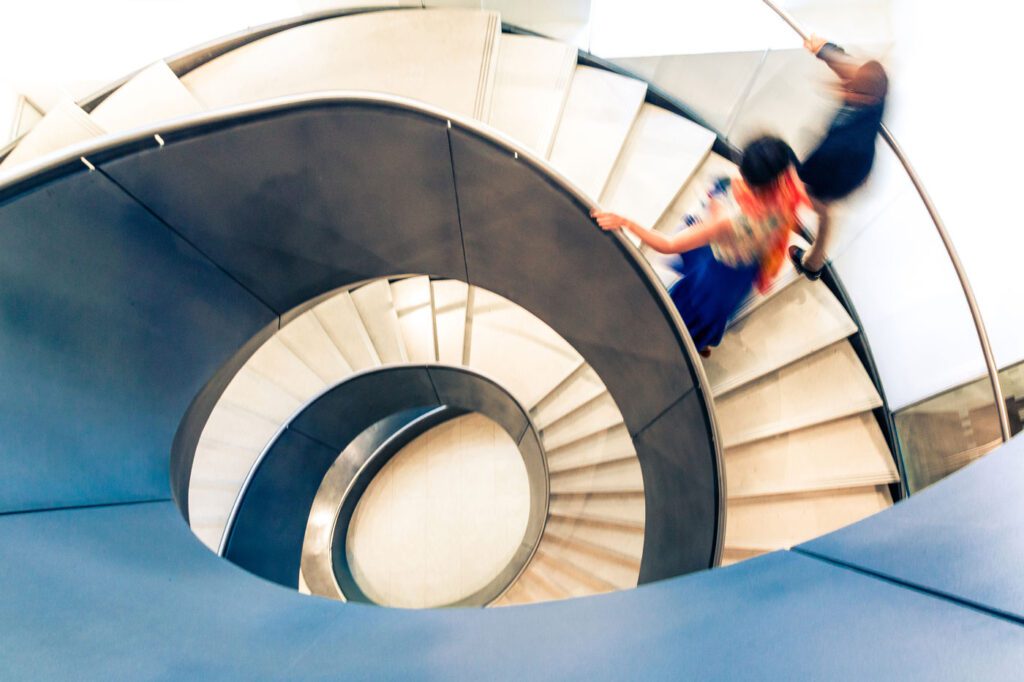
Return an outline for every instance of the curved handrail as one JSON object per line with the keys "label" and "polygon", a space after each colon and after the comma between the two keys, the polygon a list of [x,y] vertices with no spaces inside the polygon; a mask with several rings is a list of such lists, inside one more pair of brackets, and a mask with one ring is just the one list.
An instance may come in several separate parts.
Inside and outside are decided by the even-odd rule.
{"label": "curved handrail", "polygon": [[[1008,441],[1012,435],[1005,401],[999,379],[997,367],[986,328],[977,301],[965,270],[943,220],[929,194],[908,158],[888,128],[883,123],[880,128],[880,135],[902,165],[929,214],[949,257],[964,294],[975,326],[993,393],[1003,442]],[[792,17],[772,0],[762,0],[804,40],[811,35],[801,28]]]}

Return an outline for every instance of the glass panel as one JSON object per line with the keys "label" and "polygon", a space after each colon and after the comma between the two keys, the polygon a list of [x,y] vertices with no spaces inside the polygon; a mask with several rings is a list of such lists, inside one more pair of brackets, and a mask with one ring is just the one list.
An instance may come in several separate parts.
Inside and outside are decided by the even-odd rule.
{"label": "glass panel", "polygon": [[1017,364],[1001,370],[999,376],[1007,407],[1010,426],[1012,435],[1019,433],[1024,427],[1024,361]]}
{"label": "glass panel", "polygon": [[895,424],[904,462],[909,492],[914,493],[943,478],[989,452],[1001,443],[1000,431],[990,383],[986,377],[901,410],[895,414]]}

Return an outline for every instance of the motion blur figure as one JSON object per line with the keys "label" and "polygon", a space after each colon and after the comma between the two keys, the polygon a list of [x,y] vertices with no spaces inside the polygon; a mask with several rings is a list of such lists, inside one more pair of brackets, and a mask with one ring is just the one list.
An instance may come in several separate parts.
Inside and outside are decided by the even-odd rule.
{"label": "motion blur figure", "polygon": [[778,137],[764,137],[749,143],[740,162],[740,177],[717,179],[707,194],[708,200],[699,213],[684,217],[684,229],[671,236],[653,231],[617,214],[595,211],[591,215],[603,230],[627,229],[655,250],[665,254],[683,254],[676,268],[682,277],[669,289],[670,296],[701,354],[706,356],[721,340],[729,321],[755,286],[765,291],[784,262],[790,233],[796,226],[799,209],[810,204],[793,164],[793,150]]}
{"label": "motion blur figure", "polygon": [[841,48],[813,34],[805,40],[804,46],[832,69],[840,79],[843,104],[834,116],[825,136],[799,167],[798,172],[807,189],[818,218],[818,232],[812,247],[806,253],[797,246],[790,247],[789,253],[797,270],[812,280],[818,279],[825,262],[830,229],[829,204],[848,196],[865,181],[874,163],[876,138],[881,126],[888,85],[887,73],[878,61],[855,61]]}

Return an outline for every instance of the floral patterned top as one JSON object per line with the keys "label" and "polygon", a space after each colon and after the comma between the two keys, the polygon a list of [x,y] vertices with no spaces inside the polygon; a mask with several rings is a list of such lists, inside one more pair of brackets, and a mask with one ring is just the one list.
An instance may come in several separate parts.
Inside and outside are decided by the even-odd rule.
{"label": "floral patterned top", "polygon": [[733,267],[747,266],[760,263],[762,267],[757,283],[759,289],[766,289],[785,260],[790,231],[798,225],[798,212],[802,206],[810,206],[805,189],[793,170],[785,174],[775,189],[768,193],[754,193],[741,178],[719,180],[709,194],[710,201],[719,203],[715,211],[722,211],[729,218],[732,229],[723,236],[716,238],[709,245],[716,260]]}

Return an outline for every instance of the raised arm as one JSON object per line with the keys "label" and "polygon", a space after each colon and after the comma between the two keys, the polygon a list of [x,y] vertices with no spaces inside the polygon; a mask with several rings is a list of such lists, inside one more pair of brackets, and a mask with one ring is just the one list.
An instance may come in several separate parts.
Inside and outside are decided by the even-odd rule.
{"label": "raised arm", "polygon": [[595,211],[590,213],[599,226],[606,231],[625,229],[635,234],[646,244],[656,251],[666,254],[683,253],[708,244],[711,240],[730,229],[730,223],[728,218],[718,216],[713,213],[709,221],[697,224],[670,237],[643,227],[615,213]]}
{"label": "raised arm", "polygon": [[812,35],[804,40],[804,47],[828,65],[830,69],[845,81],[852,79],[861,63],[853,59],[840,47],[816,35]]}

